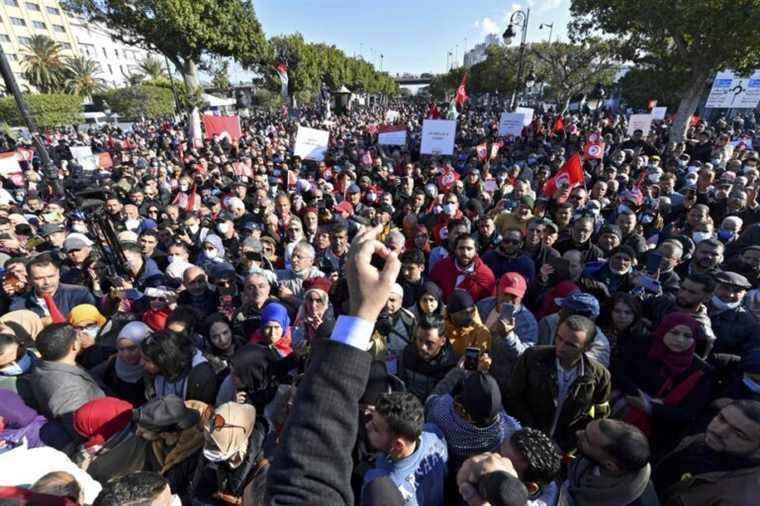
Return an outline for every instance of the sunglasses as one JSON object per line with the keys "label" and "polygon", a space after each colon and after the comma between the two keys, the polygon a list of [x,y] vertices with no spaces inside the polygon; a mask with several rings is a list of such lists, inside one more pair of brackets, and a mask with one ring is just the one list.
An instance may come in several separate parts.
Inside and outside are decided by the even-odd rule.
{"label": "sunglasses", "polygon": [[227,423],[223,416],[219,414],[215,414],[213,408],[207,407],[204,413],[204,417],[208,419],[207,428],[209,432],[213,432],[218,431],[224,428],[237,428],[242,429],[245,435],[247,432],[246,428],[242,426]]}

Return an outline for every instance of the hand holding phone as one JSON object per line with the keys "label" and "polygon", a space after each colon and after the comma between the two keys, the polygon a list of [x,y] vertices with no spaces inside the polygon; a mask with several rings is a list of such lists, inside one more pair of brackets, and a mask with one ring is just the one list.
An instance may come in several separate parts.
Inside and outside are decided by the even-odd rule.
{"label": "hand holding phone", "polygon": [[481,351],[479,347],[467,347],[465,351],[464,364],[464,370],[475,371],[479,368],[478,367]]}

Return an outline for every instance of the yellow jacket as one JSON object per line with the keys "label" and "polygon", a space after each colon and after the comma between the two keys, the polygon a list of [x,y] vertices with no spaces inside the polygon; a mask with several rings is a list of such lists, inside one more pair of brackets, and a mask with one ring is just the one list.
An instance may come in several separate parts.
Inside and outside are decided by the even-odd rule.
{"label": "yellow jacket", "polygon": [[472,324],[466,327],[460,327],[454,324],[448,315],[446,317],[444,331],[457,357],[463,356],[467,347],[476,347],[480,348],[481,352],[489,352],[491,348],[491,335],[489,331],[483,324],[477,312],[475,312]]}

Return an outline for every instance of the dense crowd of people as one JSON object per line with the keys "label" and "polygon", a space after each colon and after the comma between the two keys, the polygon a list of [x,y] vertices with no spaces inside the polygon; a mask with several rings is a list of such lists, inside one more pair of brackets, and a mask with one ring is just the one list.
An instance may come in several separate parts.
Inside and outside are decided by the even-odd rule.
{"label": "dense crowd of people", "polygon": [[[453,156],[419,156],[422,123],[435,107],[403,102],[363,107],[326,120],[320,111],[305,108],[297,119],[280,113],[254,112],[242,120],[242,138],[214,137],[194,143],[185,120],[135,123],[131,130],[67,128],[46,132],[42,139],[55,167],[45,169],[39,156],[22,163],[23,178],[2,178],[0,204],[0,504],[268,504],[457,505],[461,504],[598,505],[752,505],[760,484],[760,180],[756,115],[692,122],[684,142],[668,142],[669,121],[655,121],[650,131],[627,134],[626,115],[606,111],[538,112],[519,138],[498,136],[501,103],[473,100],[459,116]],[[331,132],[323,161],[303,160],[291,154],[298,124]],[[378,145],[378,128],[391,108],[409,133],[405,146]],[[87,171],[69,150],[78,145],[109,155],[113,163]],[[580,161],[582,182],[556,177]],[[25,142],[4,138],[3,150],[22,148]],[[600,157],[588,157],[588,142],[601,147]]]}

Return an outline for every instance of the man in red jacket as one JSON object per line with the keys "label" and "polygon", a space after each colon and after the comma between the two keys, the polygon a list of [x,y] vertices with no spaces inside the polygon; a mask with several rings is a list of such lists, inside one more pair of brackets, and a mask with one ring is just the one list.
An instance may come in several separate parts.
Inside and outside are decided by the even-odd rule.
{"label": "man in red jacket", "polygon": [[478,256],[476,242],[470,234],[463,234],[458,237],[455,244],[454,255],[438,261],[433,267],[430,278],[441,288],[445,301],[456,288],[468,291],[475,302],[493,294],[495,286],[495,277],[492,271]]}

